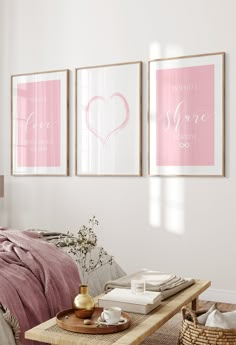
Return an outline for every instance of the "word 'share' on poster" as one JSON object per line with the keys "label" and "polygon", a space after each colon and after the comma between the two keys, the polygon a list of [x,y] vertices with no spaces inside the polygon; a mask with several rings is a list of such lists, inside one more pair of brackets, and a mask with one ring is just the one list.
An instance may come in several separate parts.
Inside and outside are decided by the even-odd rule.
{"label": "word 'share' on poster", "polygon": [[101,175],[105,176],[120,175],[127,175],[137,176],[141,175],[141,78],[142,66],[141,62],[133,62],[110,65],[88,67],[76,69],[76,175]]}
{"label": "word 'share' on poster", "polygon": [[21,75],[15,75],[11,77],[12,105],[12,175],[68,175],[68,70],[62,70],[60,71],[55,71]]}
{"label": "word 'share' on poster", "polygon": [[190,176],[197,175],[224,176],[224,57],[225,53],[214,53],[216,54],[199,55],[149,61],[149,175],[179,175]]}

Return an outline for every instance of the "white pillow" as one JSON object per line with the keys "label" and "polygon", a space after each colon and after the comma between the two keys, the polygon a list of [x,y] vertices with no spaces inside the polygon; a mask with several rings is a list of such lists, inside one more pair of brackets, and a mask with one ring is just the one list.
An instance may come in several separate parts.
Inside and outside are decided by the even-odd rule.
{"label": "white pillow", "polygon": [[197,317],[198,323],[204,325],[205,325],[206,322],[208,317],[212,312],[213,311],[217,309],[217,307],[216,302],[207,312]]}
{"label": "white pillow", "polygon": [[227,329],[236,329],[236,311],[221,313],[220,311],[216,310],[214,310],[208,317],[205,325],[209,327],[217,327]]}

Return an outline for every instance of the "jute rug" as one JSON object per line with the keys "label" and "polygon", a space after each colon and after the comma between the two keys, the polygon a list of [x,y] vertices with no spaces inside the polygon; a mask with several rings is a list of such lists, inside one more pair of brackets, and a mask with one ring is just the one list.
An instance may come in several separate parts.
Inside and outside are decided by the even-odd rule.
{"label": "jute rug", "polygon": [[144,341],[140,344],[145,345],[176,345],[178,344],[178,340],[179,332],[181,328],[181,325],[182,317],[180,313],[171,319],[163,326],[156,332],[149,337]]}

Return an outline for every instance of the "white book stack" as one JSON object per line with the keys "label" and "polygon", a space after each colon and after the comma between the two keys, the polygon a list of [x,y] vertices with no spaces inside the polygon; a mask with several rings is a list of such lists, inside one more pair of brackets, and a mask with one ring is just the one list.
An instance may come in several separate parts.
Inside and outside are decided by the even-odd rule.
{"label": "white book stack", "polygon": [[116,288],[101,297],[99,297],[98,302],[99,307],[107,308],[108,307],[115,306],[120,307],[123,311],[143,314],[147,314],[154,309],[160,305],[161,301],[161,293],[159,292],[146,291],[141,294],[135,294],[129,289]]}

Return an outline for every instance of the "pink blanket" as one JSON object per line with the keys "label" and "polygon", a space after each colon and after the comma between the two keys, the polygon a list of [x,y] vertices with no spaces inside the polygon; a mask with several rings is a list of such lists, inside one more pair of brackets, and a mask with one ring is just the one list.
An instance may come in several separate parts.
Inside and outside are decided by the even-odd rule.
{"label": "pink blanket", "polygon": [[80,279],[77,267],[71,258],[53,245],[49,244],[38,238],[38,234],[23,231],[13,230],[6,230],[0,229],[0,302],[3,306],[8,308],[13,315],[18,319],[21,328],[20,341],[25,345],[39,345],[40,343],[27,340],[24,340],[24,332],[38,324],[54,316],[61,310],[71,308],[74,297],[78,294]]}

